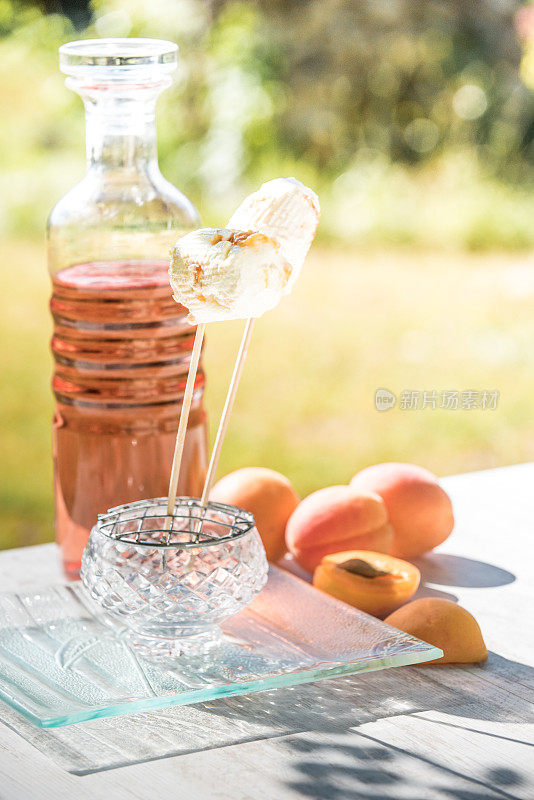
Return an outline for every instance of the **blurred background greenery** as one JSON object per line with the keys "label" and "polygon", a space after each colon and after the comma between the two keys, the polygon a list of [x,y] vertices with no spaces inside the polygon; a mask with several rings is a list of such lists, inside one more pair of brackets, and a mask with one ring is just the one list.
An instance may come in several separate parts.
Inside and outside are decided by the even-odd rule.
{"label": "blurred background greenery", "polygon": [[[206,223],[221,224],[247,191],[275,175],[296,175],[319,192],[324,213],[317,244],[294,294],[259,324],[220,469],[260,463],[286,472],[302,494],[327,483],[346,482],[357,469],[380,460],[414,460],[441,474],[527,460],[534,445],[531,419],[534,283],[530,252],[534,242],[534,13],[530,4],[491,0],[419,2],[415,0],[260,0],[244,2],[183,0],[95,0],[91,4],[0,0],[0,230],[3,246],[0,267],[0,333],[5,368],[0,390],[1,439],[0,548],[52,538],[48,293],[43,234],[49,208],[84,172],[84,121],[81,100],[65,87],[57,66],[57,47],[68,39],[107,36],[143,36],[173,39],[181,46],[179,78],[160,100],[158,122],[160,163],[164,174],[198,204]],[[392,390],[499,390],[497,410],[375,411],[374,392],[379,386]],[[218,415],[240,333],[240,325],[213,326],[206,351],[209,412]]]}

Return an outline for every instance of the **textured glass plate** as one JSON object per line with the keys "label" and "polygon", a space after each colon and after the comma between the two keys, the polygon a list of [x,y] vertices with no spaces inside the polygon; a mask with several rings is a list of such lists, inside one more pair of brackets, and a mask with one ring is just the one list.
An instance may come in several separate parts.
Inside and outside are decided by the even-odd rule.
{"label": "textured glass plate", "polygon": [[397,630],[330,597],[287,572],[271,566],[267,585],[249,607],[222,625],[226,637],[216,657],[198,670],[177,661],[171,665],[151,663],[140,658],[130,647],[121,629],[110,623],[93,604],[80,582],[64,586],[50,587],[36,593],[0,595],[0,697],[39,727],[54,727],[94,719],[254,692],[342,675],[424,662],[440,657],[442,651]]}

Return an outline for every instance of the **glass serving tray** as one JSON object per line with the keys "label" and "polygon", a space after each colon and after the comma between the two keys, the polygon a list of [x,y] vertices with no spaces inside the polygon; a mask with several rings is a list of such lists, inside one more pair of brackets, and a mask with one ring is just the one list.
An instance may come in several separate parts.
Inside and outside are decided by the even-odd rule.
{"label": "glass serving tray", "polygon": [[150,662],[141,658],[128,643],[124,630],[109,621],[93,603],[80,582],[46,588],[38,592],[0,595],[0,697],[39,727],[61,726],[101,717],[107,717],[255,692],[343,675],[425,662],[441,657],[441,650],[395,629],[319,591],[289,572],[271,566],[266,587],[250,606],[223,624],[224,641],[217,655],[196,668],[179,660],[169,663]]}

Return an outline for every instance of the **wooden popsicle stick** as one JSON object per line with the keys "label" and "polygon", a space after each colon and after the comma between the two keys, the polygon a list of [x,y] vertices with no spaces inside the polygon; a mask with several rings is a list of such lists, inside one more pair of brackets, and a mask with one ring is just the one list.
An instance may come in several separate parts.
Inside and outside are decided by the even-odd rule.
{"label": "wooden popsicle stick", "polygon": [[194,390],[196,376],[201,353],[206,324],[204,323],[197,326],[183,399],[176,440],[169,485],[167,509],[167,514],[172,517],[174,510],[179,476],[189,416]]}
{"label": "wooden popsicle stick", "polygon": [[205,480],[201,501],[202,506],[206,505],[213,482],[229,420],[230,415],[234,405],[236,395],[253,329],[255,320],[253,317],[247,320],[237,357],[221,417]]}

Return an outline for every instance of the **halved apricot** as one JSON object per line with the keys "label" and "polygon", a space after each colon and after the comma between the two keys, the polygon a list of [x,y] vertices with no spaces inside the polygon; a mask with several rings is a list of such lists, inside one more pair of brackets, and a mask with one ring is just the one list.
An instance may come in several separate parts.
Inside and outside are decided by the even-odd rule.
{"label": "halved apricot", "polygon": [[418,599],[407,604],[393,613],[385,620],[388,624],[440,648],[444,653],[443,657],[431,662],[427,662],[429,666],[446,663],[477,663],[487,660],[488,652],[479,626],[474,618],[467,610],[447,599],[433,597]]}
{"label": "halved apricot", "polygon": [[389,614],[411,598],[418,587],[420,580],[420,572],[414,565],[399,559],[380,553],[362,550],[355,550],[331,554],[324,557],[315,571],[313,577],[313,586],[373,616],[382,617]]}

